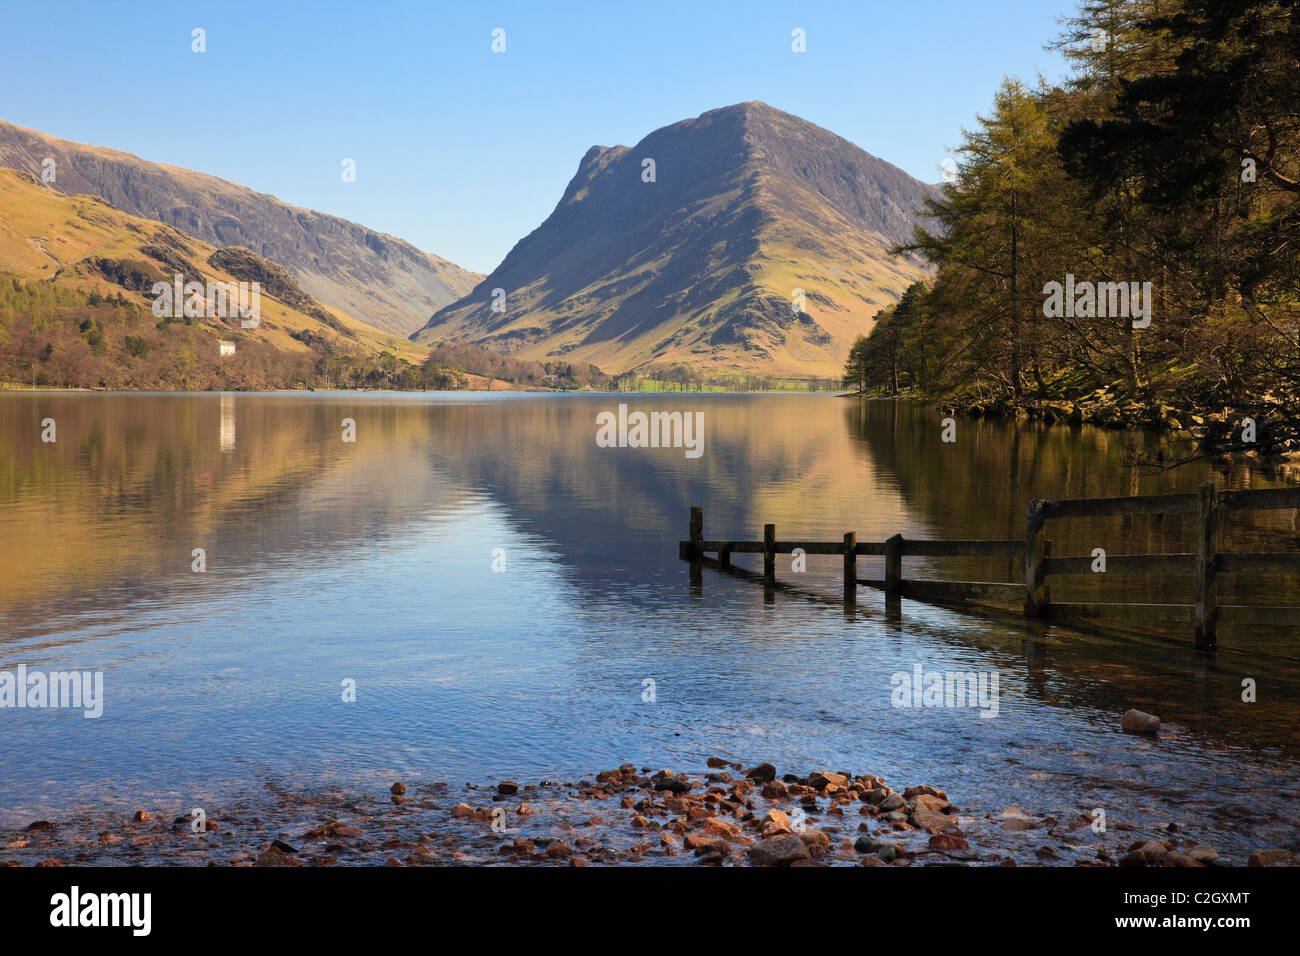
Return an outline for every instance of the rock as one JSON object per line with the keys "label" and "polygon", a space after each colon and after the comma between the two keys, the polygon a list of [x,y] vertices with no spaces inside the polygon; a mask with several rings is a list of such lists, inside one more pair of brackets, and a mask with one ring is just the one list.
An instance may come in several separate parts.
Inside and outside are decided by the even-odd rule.
{"label": "rock", "polygon": [[762,763],[747,771],[743,771],[746,778],[756,782],[764,783],[772,781],[776,778],[776,769],[771,763]]}
{"label": "rock", "polygon": [[701,823],[701,830],[708,833],[723,837],[731,837],[738,836],[741,832],[738,824],[718,817],[708,817]]}
{"label": "rock", "polygon": [[271,843],[272,848],[286,854],[295,854],[300,853],[298,849],[285,841],[277,839]]}
{"label": "rock", "polygon": [[854,848],[861,853],[875,853],[883,846],[882,842],[868,835],[865,835],[858,838],[854,844]]}
{"label": "rock", "polygon": [[902,807],[906,802],[903,797],[897,794],[888,794],[877,806],[880,812],[887,812],[896,810]]}
{"label": "rock", "polygon": [[915,805],[919,808],[923,808],[938,813],[942,813],[948,810],[952,806],[946,798],[926,793],[915,796]]}
{"label": "rock", "polygon": [[1156,716],[1139,711],[1135,709],[1131,709],[1122,716],[1122,731],[1131,734],[1154,735],[1158,733],[1160,726],[1160,719]]}
{"label": "rock", "polygon": [[931,796],[937,798],[947,805],[948,801],[947,795],[943,791],[928,785],[921,785],[905,789],[903,794],[904,800],[911,800],[921,795]]}
{"label": "rock", "polygon": [[468,817],[473,815],[473,808],[464,802],[460,802],[453,806],[451,812],[452,817],[457,818],[461,818]]}
{"label": "rock", "polygon": [[549,858],[566,858],[572,856],[573,851],[567,844],[560,840],[552,840],[545,848],[544,855]]}
{"label": "rock", "polygon": [[683,844],[686,849],[699,852],[717,848],[721,841],[714,837],[710,837],[695,833],[689,833],[684,837]]}
{"label": "rock", "polygon": [[53,829],[56,825],[52,822],[47,820],[38,820],[33,822],[26,827],[26,832],[38,832]]}
{"label": "rock", "polygon": [[922,807],[917,807],[910,816],[909,821],[916,827],[927,830],[933,833],[948,828],[954,828],[957,824],[957,818]]}
{"label": "rock", "polygon": [[679,794],[689,792],[692,788],[691,782],[674,775],[668,775],[656,780],[653,787],[655,791],[666,791]]}
{"label": "rock", "polygon": [[730,766],[729,762],[720,758],[714,757],[708,757],[705,764],[710,768],[718,769]]}
{"label": "rock", "polygon": [[504,781],[498,784],[497,791],[499,795],[508,796],[512,796],[517,794],[519,789],[518,783],[511,781]]}
{"label": "rock", "polygon": [[303,865],[300,861],[286,854],[274,849],[270,849],[259,856],[254,864],[257,867],[267,867],[286,866],[290,867]]}
{"label": "rock", "polygon": [[808,829],[798,834],[799,839],[801,839],[813,857],[819,857],[831,852],[831,843],[829,835],[818,829]]}
{"label": "rock", "polygon": [[132,819],[135,822],[146,822],[152,819],[151,815],[147,811],[141,810],[137,810]]}
{"label": "rock", "polygon": [[761,791],[761,795],[765,798],[771,800],[783,799],[789,797],[789,791],[787,786],[784,782],[775,780],[765,784]]}
{"label": "rock", "polygon": [[842,788],[847,787],[848,783],[848,779],[844,776],[837,773],[823,772],[814,772],[808,776],[808,784],[818,790],[823,789],[828,786],[834,786]]}
{"label": "rock", "polygon": [[764,834],[768,836],[790,832],[790,822],[787,814],[779,810],[771,809],[761,819]]}
{"label": "rock", "polygon": [[406,786],[400,781],[394,783],[390,788],[390,793],[395,796],[400,796],[406,794]]}
{"label": "rock", "polygon": [[811,855],[803,840],[798,836],[788,834],[770,837],[761,841],[749,850],[749,859],[751,863],[761,866],[788,866],[797,861],[811,859]]}
{"label": "rock", "polygon": [[1269,866],[1292,860],[1294,856],[1291,850],[1277,848],[1275,849],[1264,849],[1258,850],[1251,854],[1246,865],[1253,867]]}
{"label": "rock", "polygon": [[1208,865],[1219,857],[1218,852],[1209,846],[1202,845],[1198,845],[1191,848],[1187,851],[1187,855],[1198,862]]}
{"label": "rock", "polygon": [[963,836],[947,833],[938,833],[929,838],[929,847],[933,850],[945,853],[969,850],[969,843]]}

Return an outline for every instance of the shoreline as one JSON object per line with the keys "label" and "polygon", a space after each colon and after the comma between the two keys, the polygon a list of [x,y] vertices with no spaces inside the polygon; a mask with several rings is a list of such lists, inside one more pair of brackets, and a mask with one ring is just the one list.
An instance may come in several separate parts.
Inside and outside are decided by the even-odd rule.
{"label": "shoreline", "polygon": [[627,764],[570,782],[470,784],[393,784],[388,794],[331,789],[311,794],[266,787],[273,800],[256,806],[246,801],[205,808],[202,818],[138,811],[132,816],[91,811],[67,820],[39,820],[24,827],[0,828],[0,866],[136,865],[155,866],[514,865],[919,866],[1085,866],[1092,867],[1300,865],[1292,849],[1260,846],[1248,859],[1227,858],[1198,839],[1194,828],[1173,823],[1135,823],[1115,811],[1108,820],[1078,809],[1038,818],[1012,807],[971,809],[954,806],[942,790],[924,783],[896,791],[877,776],[828,771],[782,774],[769,762],[749,766],[710,757],[706,769],[683,773]]}

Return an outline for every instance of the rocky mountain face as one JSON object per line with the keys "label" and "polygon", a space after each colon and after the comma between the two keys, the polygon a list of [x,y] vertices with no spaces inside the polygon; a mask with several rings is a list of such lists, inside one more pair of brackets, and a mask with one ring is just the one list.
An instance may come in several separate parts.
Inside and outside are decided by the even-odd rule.
{"label": "rocky mountain face", "polygon": [[273,197],[206,174],[146,161],[128,153],[66,141],[0,121],[0,164],[40,176],[46,159],[54,160],[55,182],[47,184],[68,195],[91,194],[134,216],[163,222],[216,247],[242,246],[284,268],[309,295],[379,329],[405,335],[422,326],[429,313],[467,294],[482,277],[396,238],[340,218],[286,204]]}
{"label": "rocky mountain face", "polygon": [[437,311],[413,338],[421,342],[464,341],[538,360],[566,357],[616,373],[685,363],[706,372],[740,371],[784,375],[838,376],[853,338],[870,330],[873,315],[926,273],[921,261],[889,255],[890,245],[910,238],[929,187],[821,127],[756,101],[707,112],[651,133],[635,146],[591,147],[550,217],[516,245],[499,267],[463,298]]}

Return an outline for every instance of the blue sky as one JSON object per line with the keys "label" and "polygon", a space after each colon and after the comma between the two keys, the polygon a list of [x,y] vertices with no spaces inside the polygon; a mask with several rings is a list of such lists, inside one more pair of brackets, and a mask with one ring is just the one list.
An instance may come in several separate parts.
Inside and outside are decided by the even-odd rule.
{"label": "blue sky", "polygon": [[[713,108],[756,98],[820,124],[928,183],[940,180],[939,164],[1006,75],[1059,79],[1066,70],[1058,54],[1043,47],[1058,35],[1057,17],[1073,12],[1073,0],[858,0],[846,3],[709,2],[389,3],[246,3],[41,2],[8,4],[0,31],[0,118],[61,137],[121,149],[151,160],[196,169],[393,234],[476,271],[488,271],[550,212],[591,145],[632,145],[652,130]],[[205,29],[207,52],[191,52],[191,30]],[[806,31],[807,52],[791,52],[791,31]],[[341,181],[343,159],[356,159],[356,183]],[[492,53],[492,29],[505,29],[506,52]]]}

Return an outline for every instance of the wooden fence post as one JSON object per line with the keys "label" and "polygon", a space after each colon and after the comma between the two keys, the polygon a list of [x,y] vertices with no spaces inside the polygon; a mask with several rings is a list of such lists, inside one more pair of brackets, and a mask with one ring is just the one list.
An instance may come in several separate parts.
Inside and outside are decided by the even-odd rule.
{"label": "wooden fence post", "polygon": [[898,533],[884,541],[885,581],[885,591],[887,597],[897,597],[901,594],[902,572],[902,552],[903,536]]}
{"label": "wooden fence post", "polygon": [[765,524],[763,541],[764,549],[764,586],[769,587],[775,586],[775,524]]}
{"label": "wooden fence post", "polygon": [[690,515],[688,529],[688,540],[679,544],[679,558],[695,561],[702,557],[702,551],[698,548],[703,539],[703,527],[702,508],[694,505],[690,510]]}
{"label": "wooden fence post", "polygon": [[1200,487],[1197,513],[1196,536],[1195,617],[1195,646],[1198,651],[1215,652],[1217,645],[1217,620],[1218,616],[1216,586],[1217,561],[1218,495],[1214,482],[1208,482]]}
{"label": "wooden fence post", "polygon": [[843,586],[845,603],[851,604],[856,603],[856,532],[846,532],[843,541],[844,552],[843,559],[843,569],[844,579]]}
{"label": "wooden fence post", "polygon": [[1042,534],[1045,522],[1044,511],[1044,501],[1040,499],[1031,499],[1026,506],[1025,585],[1024,615],[1031,618],[1040,617],[1046,604],[1045,573],[1044,559],[1046,550]]}

